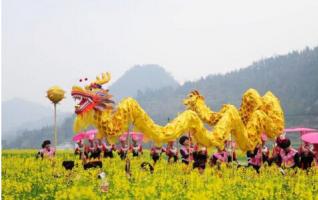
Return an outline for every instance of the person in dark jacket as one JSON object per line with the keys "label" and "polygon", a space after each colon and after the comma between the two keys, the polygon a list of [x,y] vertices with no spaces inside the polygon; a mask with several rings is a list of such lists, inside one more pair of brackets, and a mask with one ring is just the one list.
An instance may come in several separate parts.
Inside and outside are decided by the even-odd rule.
{"label": "person in dark jacket", "polygon": [[282,162],[282,167],[287,168],[293,168],[300,167],[300,156],[298,152],[298,151],[291,147],[291,143],[290,139],[286,138],[284,139],[283,139],[279,145],[282,150],[278,156],[279,156]]}
{"label": "person in dark jacket", "polygon": [[198,168],[198,169],[201,174],[203,173],[206,166],[206,162],[207,162],[208,155],[206,147],[202,147],[193,151],[193,158],[194,162],[193,165],[193,169]]}
{"label": "person in dark jacket", "polygon": [[192,159],[192,153],[193,149],[190,146],[190,142],[189,137],[185,136],[182,136],[179,140],[179,142],[182,146],[180,150],[180,151],[182,162],[183,163],[188,165]]}
{"label": "person in dark jacket", "polygon": [[314,160],[314,154],[312,150],[311,151],[310,146],[308,143],[304,143],[306,144],[302,145],[299,151],[300,153],[300,167],[305,170],[310,169],[312,165]]}

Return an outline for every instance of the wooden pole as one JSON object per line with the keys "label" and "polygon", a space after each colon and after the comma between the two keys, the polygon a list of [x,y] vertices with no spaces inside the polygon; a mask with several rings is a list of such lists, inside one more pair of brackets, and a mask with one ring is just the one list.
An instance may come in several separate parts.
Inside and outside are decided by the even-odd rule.
{"label": "wooden pole", "polygon": [[56,148],[57,146],[57,118],[56,109],[56,105],[54,102],[54,144]]}
{"label": "wooden pole", "polygon": [[129,124],[127,132],[127,136],[126,140],[128,147],[127,147],[128,149],[126,153],[125,166],[126,174],[130,179],[131,175],[131,171],[130,166],[131,168],[130,164],[129,153],[130,143],[129,139],[130,135],[130,126]]}
{"label": "wooden pole", "polygon": [[188,132],[189,141],[189,145],[188,149],[189,155],[189,166],[191,162],[191,153],[190,153],[192,142],[191,135],[191,131]]}
{"label": "wooden pole", "polygon": [[230,143],[231,155],[231,159],[232,173],[232,177],[234,174],[234,156],[233,143],[232,138],[233,140],[232,133],[231,131],[230,138]]}
{"label": "wooden pole", "polygon": [[126,156],[126,160],[130,158],[127,157],[129,156],[130,144],[130,126],[129,124],[127,132],[127,136],[126,140],[128,149],[127,152]]}

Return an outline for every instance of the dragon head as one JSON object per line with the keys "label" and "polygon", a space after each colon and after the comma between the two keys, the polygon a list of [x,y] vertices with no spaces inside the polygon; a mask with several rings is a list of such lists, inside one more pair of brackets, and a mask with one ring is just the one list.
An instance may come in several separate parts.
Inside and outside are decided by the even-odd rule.
{"label": "dragon head", "polygon": [[111,77],[109,73],[103,73],[101,77],[96,76],[96,80],[87,85],[83,88],[79,86],[73,86],[71,94],[74,99],[76,103],[75,108],[75,113],[77,114],[81,114],[86,112],[92,109],[101,110],[109,109],[113,109],[113,108],[114,101],[111,100],[112,96],[112,95],[109,94],[109,90],[102,89],[102,85],[107,83],[109,82]]}
{"label": "dragon head", "polygon": [[192,91],[191,91],[183,101],[184,105],[188,107],[189,108],[195,106],[195,105],[198,101],[199,100],[204,100],[204,97],[198,92],[200,91],[194,90]]}

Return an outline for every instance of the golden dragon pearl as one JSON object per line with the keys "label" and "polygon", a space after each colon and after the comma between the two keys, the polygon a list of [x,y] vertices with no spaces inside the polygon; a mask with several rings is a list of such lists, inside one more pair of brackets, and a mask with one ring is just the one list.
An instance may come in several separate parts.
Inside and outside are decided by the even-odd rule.
{"label": "golden dragon pearl", "polygon": [[64,97],[65,93],[65,91],[58,86],[54,86],[50,88],[49,89],[47,92],[47,96],[50,101],[55,104],[56,104],[61,101]]}

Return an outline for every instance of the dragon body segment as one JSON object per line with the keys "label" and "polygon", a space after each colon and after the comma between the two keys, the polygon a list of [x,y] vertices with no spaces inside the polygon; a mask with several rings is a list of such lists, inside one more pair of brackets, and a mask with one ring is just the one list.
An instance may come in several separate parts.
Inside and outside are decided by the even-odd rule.
{"label": "dragon body segment", "polygon": [[[187,109],[192,110],[197,113],[201,120],[211,126],[216,126],[219,122],[224,116],[228,112],[239,112],[239,119],[237,119],[239,124],[237,127],[241,127],[240,125],[243,124],[243,128],[242,132],[246,131],[247,139],[243,138],[245,142],[253,144],[254,147],[256,142],[260,140],[259,133],[264,133],[270,138],[274,138],[283,133],[284,125],[284,116],[283,111],[280,105],[279,99],[269,91],[262,97],[259,94],[255,89],[248,89],[244,94],[242,98],[242,102],[239,110],[237,110],[235,106],[228,104],[223,105],[223,106],[219,112],[216,112],[209,108],[206,104],[203,96],[196,90],[191,92],[184,101],[184,103],[187,107]],[[234,131],[232,132],[236,136],[239,143],[241,143],[244,141],[240,141],[239,134]]]}

